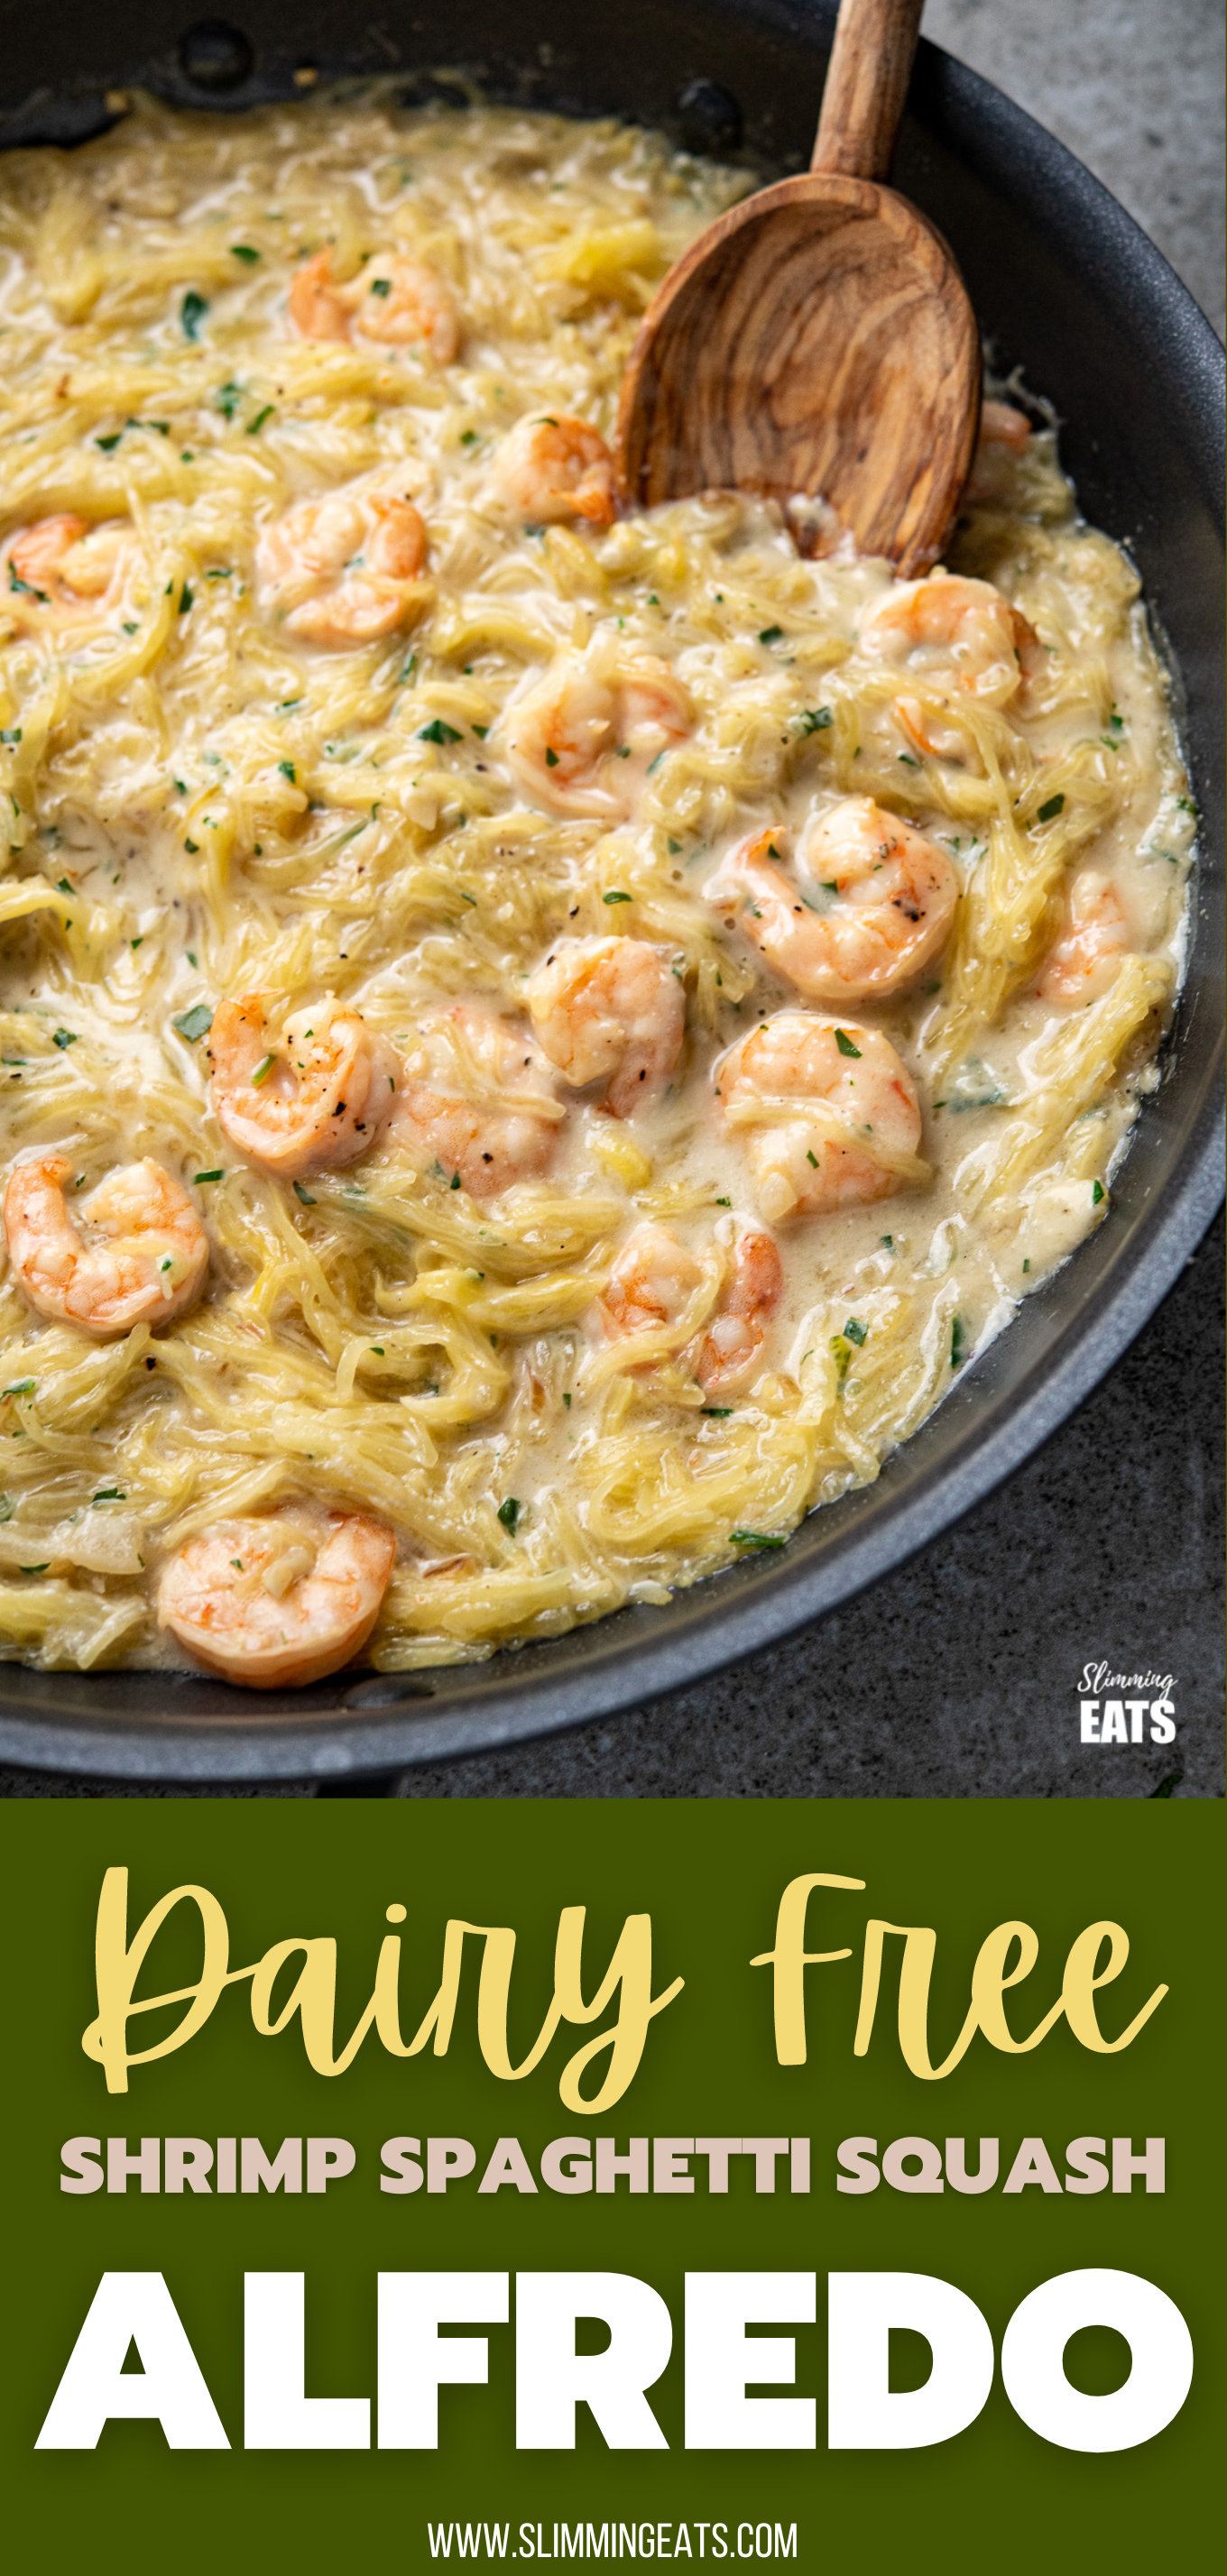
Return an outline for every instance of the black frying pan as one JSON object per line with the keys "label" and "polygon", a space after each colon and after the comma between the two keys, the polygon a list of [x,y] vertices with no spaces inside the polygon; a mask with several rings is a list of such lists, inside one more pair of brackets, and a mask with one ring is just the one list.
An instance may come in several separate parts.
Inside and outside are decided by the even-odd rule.
{"label": "black frying pan", "polygon": [[[1223,350],[1184,288],[1127,215],[1063,147],[977,75],[921,43],[894,178],[949,238],[997,356],[1058,406],[1064,456],[1087,516],[1131,549],[1169,665],[1204,829],[1190,970],[1158,1095],[1146,1106],[1104,1224],[868,1487],[808,1520],[779,1560],[741,1565],[656,1609],[628,1608],[592,1628],[479,1665],[412,1676],[343,1676],[299,1694],[249,1694],[215,1681],[0,1670],[0,1760],[127,1778],[228,1781],[361,1773],[504,1744],[647,1701],[781,1638],[895,1566],[967,1509],[1046,1438],[1116,1359],[1167,1291],[1220,1197],[1223,907],[1222,624]],[[615,112],[669,129],[687,148],[742,155],[771,175],[806,165],[832,26],[833,0],[602,0],[580,12],[567,0],[412,0],[357,31],[339,0],[244,0],[236,22],[191,24],[171,0],[108,0],[42,12],[0,0],[0,143],[81,141],[111,121],[108,93],[139,81],[180,104],[233,108],[295,93],[295,74],[406,73],[406,95],[447,94],[440,62],[477,76],[493,96],[580,113]]]}

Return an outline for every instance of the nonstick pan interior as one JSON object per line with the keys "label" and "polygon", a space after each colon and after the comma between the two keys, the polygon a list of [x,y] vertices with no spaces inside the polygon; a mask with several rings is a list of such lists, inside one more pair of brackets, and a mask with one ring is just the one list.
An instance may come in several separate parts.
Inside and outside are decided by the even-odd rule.
{"label": "nonstick pan interior", "polygon": [[[1203,825],[1189,971],[1158,1094],[1146,1105],[1104,1224],[868,1487],[808,1520],[778,1560],[742,1564],[655,1609],[628,1608],[592,1627],[475,1665],[404,1676],[352,1674],[301,1693],[251,1694],[208,1680],[0,1668],[0,1760],[119,1778],[217,1782],[353,1774],[493,1747],[633,1706],[779,1639],[891,1569],[952,1522],[1045,1439],[1108,1368],[1158,1304],[1211,1217],[1221,1191],[1223,765],[1221,731],[1223,351],[1190,297],[1130,218],[1063,147],[977,75],[922,41],[893,176],[950,240],[997,361],[1054,402],[1083,511],[1132,552],[1169,667]],[[461,98],[469,78],[494,97],[576,113],[615,113],[664,127],[688,148],[743,159],[769,177],[807,163],[835,9],[769,0],[601,0],[582,14],[556,0],[466,0],[356,28],[335,1],[248,0],[234,22],[196,22],[158,0],[35,13],[0,0],[0,143],[77,142],[106,127],[138,81],[180,105],[233,110],[338,77],[402,74],[406,100]]]}

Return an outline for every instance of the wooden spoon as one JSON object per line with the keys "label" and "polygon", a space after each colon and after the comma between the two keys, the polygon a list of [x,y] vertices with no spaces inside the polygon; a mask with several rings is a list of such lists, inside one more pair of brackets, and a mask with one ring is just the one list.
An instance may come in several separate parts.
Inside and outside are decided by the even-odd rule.
{"label": "wooden spoon", "polygon": [[847,529],[862,553],[887,557],[903,576],[926,571],[938,557],[972,460],[978,430],[982,364],[978,330],[966,290],[947,244],[917,209],[878,181],[889,163],[915,52],[923,0],[842,0],[811,170],[764,189],[716,220],[670,271],[642,320],[623,383],[616,437],[617,468],[624,501],[645,507],[704,489],[739,488],[780,501],[802,553],[822,553]]}

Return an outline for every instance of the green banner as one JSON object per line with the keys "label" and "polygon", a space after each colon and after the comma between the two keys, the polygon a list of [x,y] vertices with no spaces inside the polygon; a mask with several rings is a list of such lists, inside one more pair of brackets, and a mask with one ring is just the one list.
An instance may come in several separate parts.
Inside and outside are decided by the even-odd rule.
{"label": "green banner", "polygon": [[110,2569],[421,2568],[456,2559],[764,2560],[822,2567],[1142,2568],[1206,2557],[1222,2385],[1222,2284],[1212,2160],[1218,2136],[1218,1814],[1199,1804],[449,1802],[10,1804],[2,1814],[6,1961],[4,2484],[11,2565]]}

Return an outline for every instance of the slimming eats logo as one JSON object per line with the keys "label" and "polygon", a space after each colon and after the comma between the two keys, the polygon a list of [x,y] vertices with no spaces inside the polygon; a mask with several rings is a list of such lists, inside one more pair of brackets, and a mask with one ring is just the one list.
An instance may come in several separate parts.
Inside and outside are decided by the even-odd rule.
{"label": "slimming eats logo", "polygon": [[1176,1713],[1172,1695],[1177,1677],[1149,1669],[1132,1672],[1115,1672],[1106,1662],[1085,1663],[1078,1684],[1080,1707],[1080,1739],[1083,1745],[1172,1744],[1176,1734]]}

